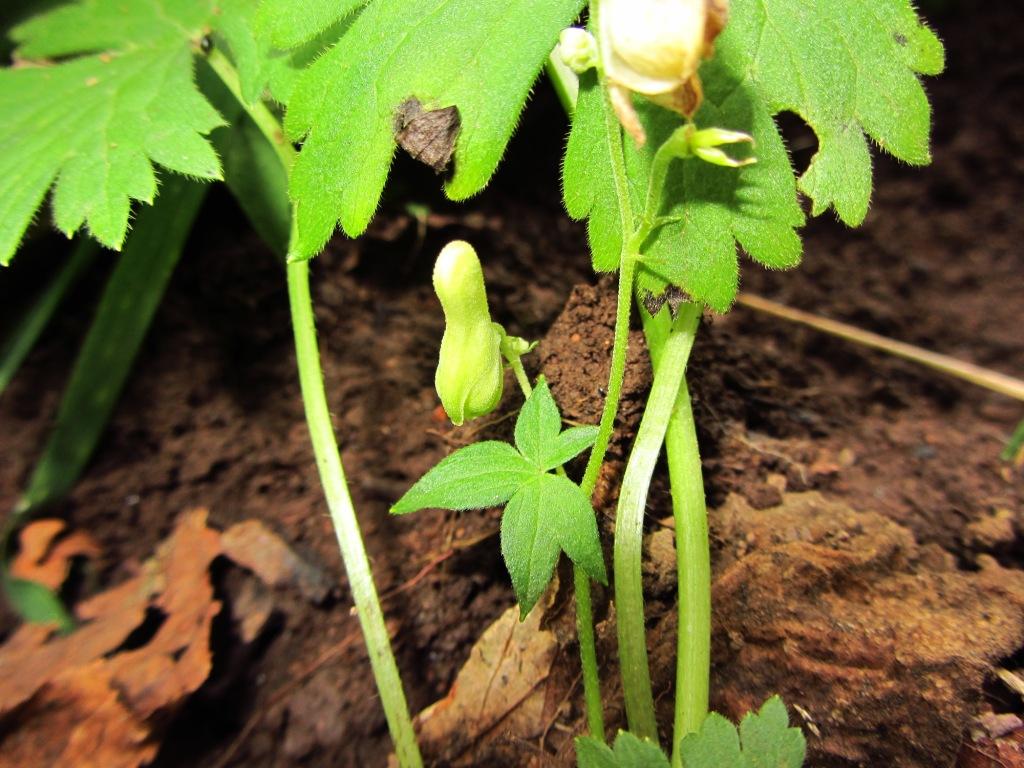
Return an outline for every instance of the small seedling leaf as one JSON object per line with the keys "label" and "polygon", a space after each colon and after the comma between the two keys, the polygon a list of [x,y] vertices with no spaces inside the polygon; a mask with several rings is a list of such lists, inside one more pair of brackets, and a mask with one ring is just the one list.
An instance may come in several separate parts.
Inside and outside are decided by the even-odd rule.
{"label": "small seedling leaf", "polygon": [[587,426],[573,427],[559,434],[553,443],[548,445],[548,450],[543,454],[542,465],[543,470],[551,470],[565,463],[593,445],[600,429],[596,426]]}
{"label": "small seedling leaf", "polygon": [[[646,739],[642,739],[628,732],[620,731],[615,740],[613,749],[594,737],[585,737],[577,738],[576,743],[578,768],[669,768],[669,760],[658,745]],[[725,768],[725,763],[718,767]]]}
{"label": "small seedling leaf", "polygon": [[508,503],[501,523],[501,549],[523,617],[528,614],[548,584],[559,553],[563,551],[593,579],[606,584],[607,579],[594,510],[580,488],[564,476],[541,474],[520,488]]}
{"label": "small seedling leaf", "polygon": [[805,758],[806,742],[799,728],[789,727],[785,705],[777,695],[767,700],[758,713],[749,713],[743,718],[739,730],[725,718],[713,712],[705,720],[699,733],[686,735],[680,745],[683,768],[800,768]]}
{"label": "small seedling leaf", "polygon": [[578,0],[374,0],[358,14],[338,44],[321,56],[301,75],[289,102],[285,125],[290,136],[304,144],[293,170],[290,191],[295,204],[297,236],[292,256],[300,259],[315,255],[331,235],[338,221],[351,237],[363,233],[378,204],[396,146],[395,127],[399,107],[415,98],[426,112],[456,106],[461,121],[454,150],[454,173],[445,185],[449,198],[462,200],[476,193],[487,183],[496,168],[532,84],[562,29],[573,21],[584,3]]}
{"label": "small seedling leaf", "polygon": [[403,514],[426,508],[459,510],[497,506],[509,501],[520,487],[537,476],[537,469],[525,459],[509,444],[496,441],[485,441],[461,448],[444,459],[424,475],[390,510],[395,514]]}
{"label": "small seedling leaf", "polygon": [[[85,225],[98,241],[113,248],[121,247],[128,229],[131,199],[152,202],[158,188],[153,164],[199,179],[220,179],[220,162],[205,135],[224,121],[198,90],[193,80],[192,57],[193,44],[214,21],[213,0],[156,0],[146,3],[124,3],[117,0],[83,0],[34,17],[10,32],[18,46],[15,55],[29,64],[0,70],[0,143],[5,149],[0,160],[0,264],[8,264],[25,230],[52,184],[54,217],[59,228],[69,235]],[[41,60],[60,57],[60,63],[49,65]]]}
{"label": "small seedling leaf", "polygon": [[521,454],[539,468],[549,469],[554,467],[543,467],[546,458],[558,440],[561,427],[560,413],[544,377],[540,377],[530,396],[521,409],[516,422],[514,434],[516,446]]}
{"label": "small seedling leaf", "polygon": [[546,514],[548,510],[542,479],[538,477],[521,487],[509,501],[501,521],[500,541],[501,551],[511,578],[513,589],[520,606],[521,620],[530,612],[549,583],[561,549],[554,533],[547,524]]}

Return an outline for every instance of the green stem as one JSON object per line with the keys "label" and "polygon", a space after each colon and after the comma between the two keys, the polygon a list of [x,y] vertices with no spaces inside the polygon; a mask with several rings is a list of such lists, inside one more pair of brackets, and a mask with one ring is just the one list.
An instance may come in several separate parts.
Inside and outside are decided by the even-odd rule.
{"label": "green stem", "polygon": [[295,148],[288,140],[278,119],[262,100],[249,104],[242,95],[238,73],[231,61],[218,49],[214,48],[207,55],[207,62],[244,109],[274,149],[286,171],[290,173],[291,167],[297,155]]}
{"label": "green stem", "polygon": [[631,733],[657,741],[658,736],[646,645],[641,559],[644,514],[649,486],[683,377],[700,314],[697,305],[690,304],[683,307],[659,354],[653,384],[625,471],[618,502],[613,553],[618,642],[626,712]]}
{"label": "green stem", "polygon": [[673,768],[681,768],[682,762],[678,747],[685,734],[699,731],[708,711],[711,626],[711,574],[707,515],[701,462],[688,386],[684,376],[666,433],[666,450],[674,514],[679,598],[678,612],[676,687],[672,758]]}
{"label": "green stem", "polygon": [[[362,630],[381,701],[401,768],[421,768],[423,764],[372,574],[345,476],[331,421],[321,367],[309,281],[309,261],[296,261],[287,264],[289,300],[302,398],[319,474]],[[248,104],[242,96],[237,73],[231,62],[215,48],[208,56],[209,63],[274,148],[286,172],[290,173],[296,152],[285,136],[277,119],[264,103]]]}
{"label": "green stem", "polygon": [[418,768],[422,763],[397,667],[350,495],[332,425],[322,376],[309,283],[309,261],[297,261],[287,265],[288,288],[301,390],[318,469],[373,669],[385,714],[401,767]]}

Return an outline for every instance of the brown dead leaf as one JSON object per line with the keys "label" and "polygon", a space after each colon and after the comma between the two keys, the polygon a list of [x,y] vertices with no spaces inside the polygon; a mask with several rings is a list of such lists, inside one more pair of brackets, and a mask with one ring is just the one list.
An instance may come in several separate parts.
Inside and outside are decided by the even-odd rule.
{"label": "brown dead leaf", "polygon": [[151,739],[149,727],[121,703],[102,660],[97,660],[48,682],[18,715],[17,727],[3,741],[3,748],[0,752],[0,768],[51,765],[73,765],[79,768],[132,768],[153,759],[158,747]]}
{"label": "brown dead leaf", "polygon": [[474,765],[481,753],[477,743],[493,731],[511,732],[518,738],[537,738],[545,729],[545,692],[541,684],[549,677],[558,646],[554,633],[540,628],[544,612],[542,606],[535,607],[524,622],[519,622],[519,606],[513,606],[492,623],[476,643],[447,696],[420,713],[418,717],[420,738],[428,752],[438,757],[446,765]]}
{"label": "brown dead leaf", "polygon": [[[212,668],[209,640],[212,621],[222,608],[215,598],[209,575],[210,564],[229,549],[251,559],[241,564],[276,583],[305,564],[265,528],[236,525],[260,546],[246,550],[237,534],[228,548],[221,533],[207,527],[207,512],[199,508],[182,515],[172,534],[134,577],[81,603],[75,611],[80,624],[72,634],[63,637],[47,626],[23,625],[0,649],[0,766],[70,765],[100,768],[133,768],[151,759],[155,753],[157,713],[172,711],[205,682]],[[52,544],[64,527],[57,521],[45,521],[22,541],[26,563],[44,564],[56,574],[55,562],[62,562],[94,545],[86,538],[74,534]],[[139,647],[119,651],[131,634],[144,627],[153,635]],[[266,552],[271,565],[250,560]]]}
{"label": "brown dead leaf", "polygon": [[100,552],[94,540],[83,532],[77,531],[61,537],[66,528],[65,521],[53,519],[42,519],[31,523],[22,530],[19,537],[20,549],[11,563],[10,570],[12,576],[42,584],[51,590],[58,590],[67,578],[73,558],[81,556],[96,557]]}

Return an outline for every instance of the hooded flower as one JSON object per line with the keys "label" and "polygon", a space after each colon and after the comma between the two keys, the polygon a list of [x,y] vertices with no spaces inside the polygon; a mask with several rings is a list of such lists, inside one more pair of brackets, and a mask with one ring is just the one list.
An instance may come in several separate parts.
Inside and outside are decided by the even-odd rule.
{"label": "hooded flower", "polygon": [[435,378],[435,386],[445,411],[454,424],[461,425],[465,420],[479,417],[492,411],[500,399],[503,387],[503,368],[500,349],[502,334],[490,320],[481,264],[473,247],[464,241],[453,241],[444,247],[435,263],[433,283],[445,314],[445,326]]}
{"label": "hooded flower", "polygon": [[697,71],[701,61],[712,53],[713,42],[724,26],[728,12],[728,0],[604,0],[601,4],[599,38],[602,63],[610,88],[612,102],[621,123],[640,145],[646,138],[632,104],[631,95],[637,93],[686,117],[692,117],[702,101],[702,90]]}

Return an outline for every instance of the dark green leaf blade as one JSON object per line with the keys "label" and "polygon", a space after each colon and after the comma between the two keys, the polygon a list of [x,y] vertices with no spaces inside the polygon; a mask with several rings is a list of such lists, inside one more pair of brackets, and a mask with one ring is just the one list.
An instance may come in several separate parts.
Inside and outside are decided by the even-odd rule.
{"label": "dark green leaf blade", "polygon": [[561,419],[559,411],[544,377],[540,377],[530,396],[521,409],[517,418],[514,434],[516,447],[523,456],[539,468],[544,469],[551,468],[542,466],[548,453],[552,450],[558,438],[561,426]]}
{"label": "dark green leaf blade", "polygon": [[545,521],[546,503],[541,478],[537,477],[521,487],[509,501],[502,517],[500,534],[502,554],[511,578],[513,589],[520,606],[521,619],[525,617],[532,609],[548,585],[560,552],[560,545]]}
{"label": "dark green leaf blade", "polygon": [[496,506],[505,503],[525,484],[538,476],[537,470],[510,445],[496,441],[485,441],[464,447],[451,454],[426,473],[391,509],[392,514],[403,514],[426,508],[437,508],[457,510]]}
{"label": "dark green leaf blade", "polygon": [[553,469],[569,461],[580,453],[593,445],[599,431],[598,426],[587,426],[573,427],[560,433],[543,457],[541,466],[545,471]]}
{"label": "dark green leaf blade", "polygon": [[361,12],[340,42],[308,68],[292,93],[285,125],[292,138],[305,140],[292,174],[291,193],[296,209],[297,242],[293,258],[309,258],[321,249],[338,221],[350,236],[361,234],[377,207],[395,147],[395,115],[398,105],[414,96],[429,110],[457,105],[462,120],[454,155],[455,172],[445,189],[452,199],[463,199],[479,192],[494,172],[529,90],[562,29],[576,17],[583,3],[578,0],[377,0]]}
{"label": "dark green leaf blade", "polygon": [[142,212],[106,286],[95,317],[80,351],[58,412],[56,425],[34,470],[19,508],[22,513],[62,497],[76,482],[101,436],[179,258],[205,192],[204,186],[177,176],[170,176],[163,184],[163,190],[157,205]]}

